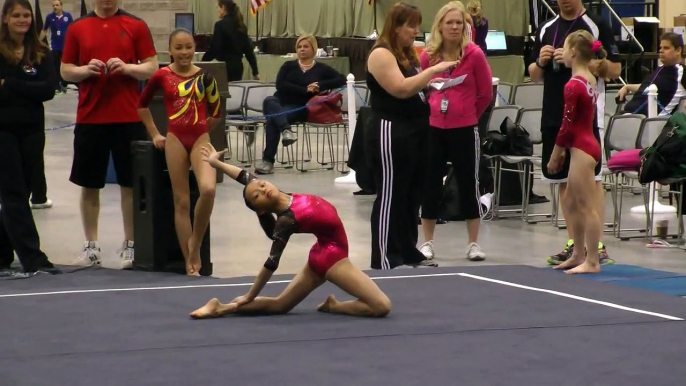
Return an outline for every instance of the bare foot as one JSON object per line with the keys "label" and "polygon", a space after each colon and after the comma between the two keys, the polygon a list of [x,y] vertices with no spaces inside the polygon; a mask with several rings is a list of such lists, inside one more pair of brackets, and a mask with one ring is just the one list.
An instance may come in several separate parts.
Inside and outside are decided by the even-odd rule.
{"label": "bare foot", "polygon": [[201,268],[200,250],[195,245],[193,242],[193,238],[191,237],[188,242],[189,254],[189,258],[187,264],[192,267],[192,271],[188,274],[192,274],[195,276],[199,276],[199,272]]}
{"label": "bare foot", "polygon": [[223,305],[217,298],[213,298],[204,306],[190,313],[190,317],[195,319],[218,318],[230,312],[232,308],[236,308],[230,304]]}
{"label": "bare foot", "polygon": [[331,312],[331,307],[337,303],[337,300],[336,300],[334,295],[329,295],[325,301],[318,306],[317,311],[325,313],[327,313]]}
{"label": "bare foot", "polygon": [[587,260],[580,265],[572,269],[566,271],[565,273],[570,274],[587,274],[600,273],[601,269],[599,264],[595,264],[589,263]]}
{"label": "bare foot", "polygon": [[585,260],[585,256],[577,255],[575,252],[571,257],[562,263],[554,267],[553,269],[558,270],[564,270],[576,267],[582,264]]}

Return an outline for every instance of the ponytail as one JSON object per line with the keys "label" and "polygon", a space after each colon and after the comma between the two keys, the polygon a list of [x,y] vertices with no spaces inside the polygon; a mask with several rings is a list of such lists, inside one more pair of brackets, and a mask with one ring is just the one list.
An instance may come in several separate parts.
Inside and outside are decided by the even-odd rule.
{"label": "ponytail", "polygon": [[242,33],[247,33],[248,29],[246,25],[242,14],[237,4],[232,0],[218,0],[218,4],[226,10],[228,15],[232,18],[235,24],[238,31]]}

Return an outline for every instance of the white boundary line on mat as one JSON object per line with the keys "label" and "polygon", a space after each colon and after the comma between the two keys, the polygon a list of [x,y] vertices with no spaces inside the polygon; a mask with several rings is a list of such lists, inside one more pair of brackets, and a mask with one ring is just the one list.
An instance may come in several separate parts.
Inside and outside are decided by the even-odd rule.
{"label": "white boundary line on mat", "polygon": [[[672,316],[629,307],[607,302],[579,296],[557,291],[523,285],[466,273],[455,272],[453,273],[442,273],[375,277],[371,277],[372,280],[380,280],[403,279],[435,277],[457,276],[474,279],[531,291],[547,293],[553,295],[605,306],[631,312],[653,316],[674,321],[684,321],[684,319]],[[6,298],[55,295],[112,292],[143,291],[183,289],[210,288],[243,287],[253,286],[251,282],[241,283],[207,284],[151,287],[113,288],[95,289],[73,290],[28,293],[0,294],[0,298]],[[268,282],[268,284],[286,284],[291,282],[291,280],[278,280]]]}
{"label": "white boundary line on mat", "polygon": [[[145,291],[158,290],[186,289],[205,288],[240,287],[253,286],[252,282],[247,283],[235,283],[213,284],[185,285],[153,287],[112,288],[98,289],[71,290],[44,292],[8,294],[0,294],[0,298],[22,297],[35,296],[59,295],[66,294],[77,294],[107,292]],[[438,277],[445,276],[458,276],[462,273],[438,273],[434,274],[406,275],[399,276],[377,277],[371,277],[372,280],[403,279],[408,278]],[[276,281],[270,281],[266,284],[287,284],[293,280],[278,280]]]}
{"label": "white boundary line on mat", "polygon": [[532,291],[541,292],[586,302],[601,305],[608,307],[641,314],[649,315],[665,319],[676,321],[684,321],[684,319],[668,315],[632,308],[612,303],[583,297],[562,292],[551,290],[527,286],[500,280],[464,273],[460,273],[459,276],[490,282],[513,287]]}

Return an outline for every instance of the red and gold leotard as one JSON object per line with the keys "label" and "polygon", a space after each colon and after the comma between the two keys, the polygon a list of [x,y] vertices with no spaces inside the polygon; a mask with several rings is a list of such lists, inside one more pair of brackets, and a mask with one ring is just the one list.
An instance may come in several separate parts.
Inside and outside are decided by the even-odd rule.
{"label": "red and gold leotard", "polygon": [[189,152],[199,137],[208,132],[207,117],[220,118],[220,105],[219,92],[216,81],[211,75],[201,70],[190,76],[181,76],[172,71],[168,66],[158,70],[147,83],[139,100],[138,108],[146,108],[149,104],[157,91],[161,89],[168,117],[168,132],[177,137]]}
{"label": "red and gold leotard", "polygon": [[598,92],[586,79],[580,76],[575,76],[569,80],[565,86],[564,94],[565,102],[563,123],[556,139],[556,145],[565,148],[576,148],[583,151],[592,157],[599,163],[601,159],[601,147],[593,132],[593,127],[596,110],[596,104],[598,97]]}

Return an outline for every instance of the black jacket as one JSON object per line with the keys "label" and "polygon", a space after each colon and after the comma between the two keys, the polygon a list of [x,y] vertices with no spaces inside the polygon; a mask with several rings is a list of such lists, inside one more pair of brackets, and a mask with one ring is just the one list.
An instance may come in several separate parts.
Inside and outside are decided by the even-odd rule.
{"label": "black jacket", "polygon": [[15,126],[29,124],[32,128],[34,124],[42,129],[45,120],[43,103],[54,98],[58,80],[52,62],[51,51],[47,51],[41,62],[33,65],[22,63],[15,65],[11,64],[0,54],[0,78],[4,81],[0,89],[0,130]]}
{"label": "black jacket", "polygon": [[216,60],[226,62],[234,60],[241,60],[244,54],[251,67],[253,76],[259,75],[257,63],[252,43],[247,33],[239,31],[238,27],[232,17],[227,15],[215,23],[213,35],[208,49],[203,56],[202,60],[207,61]]}

